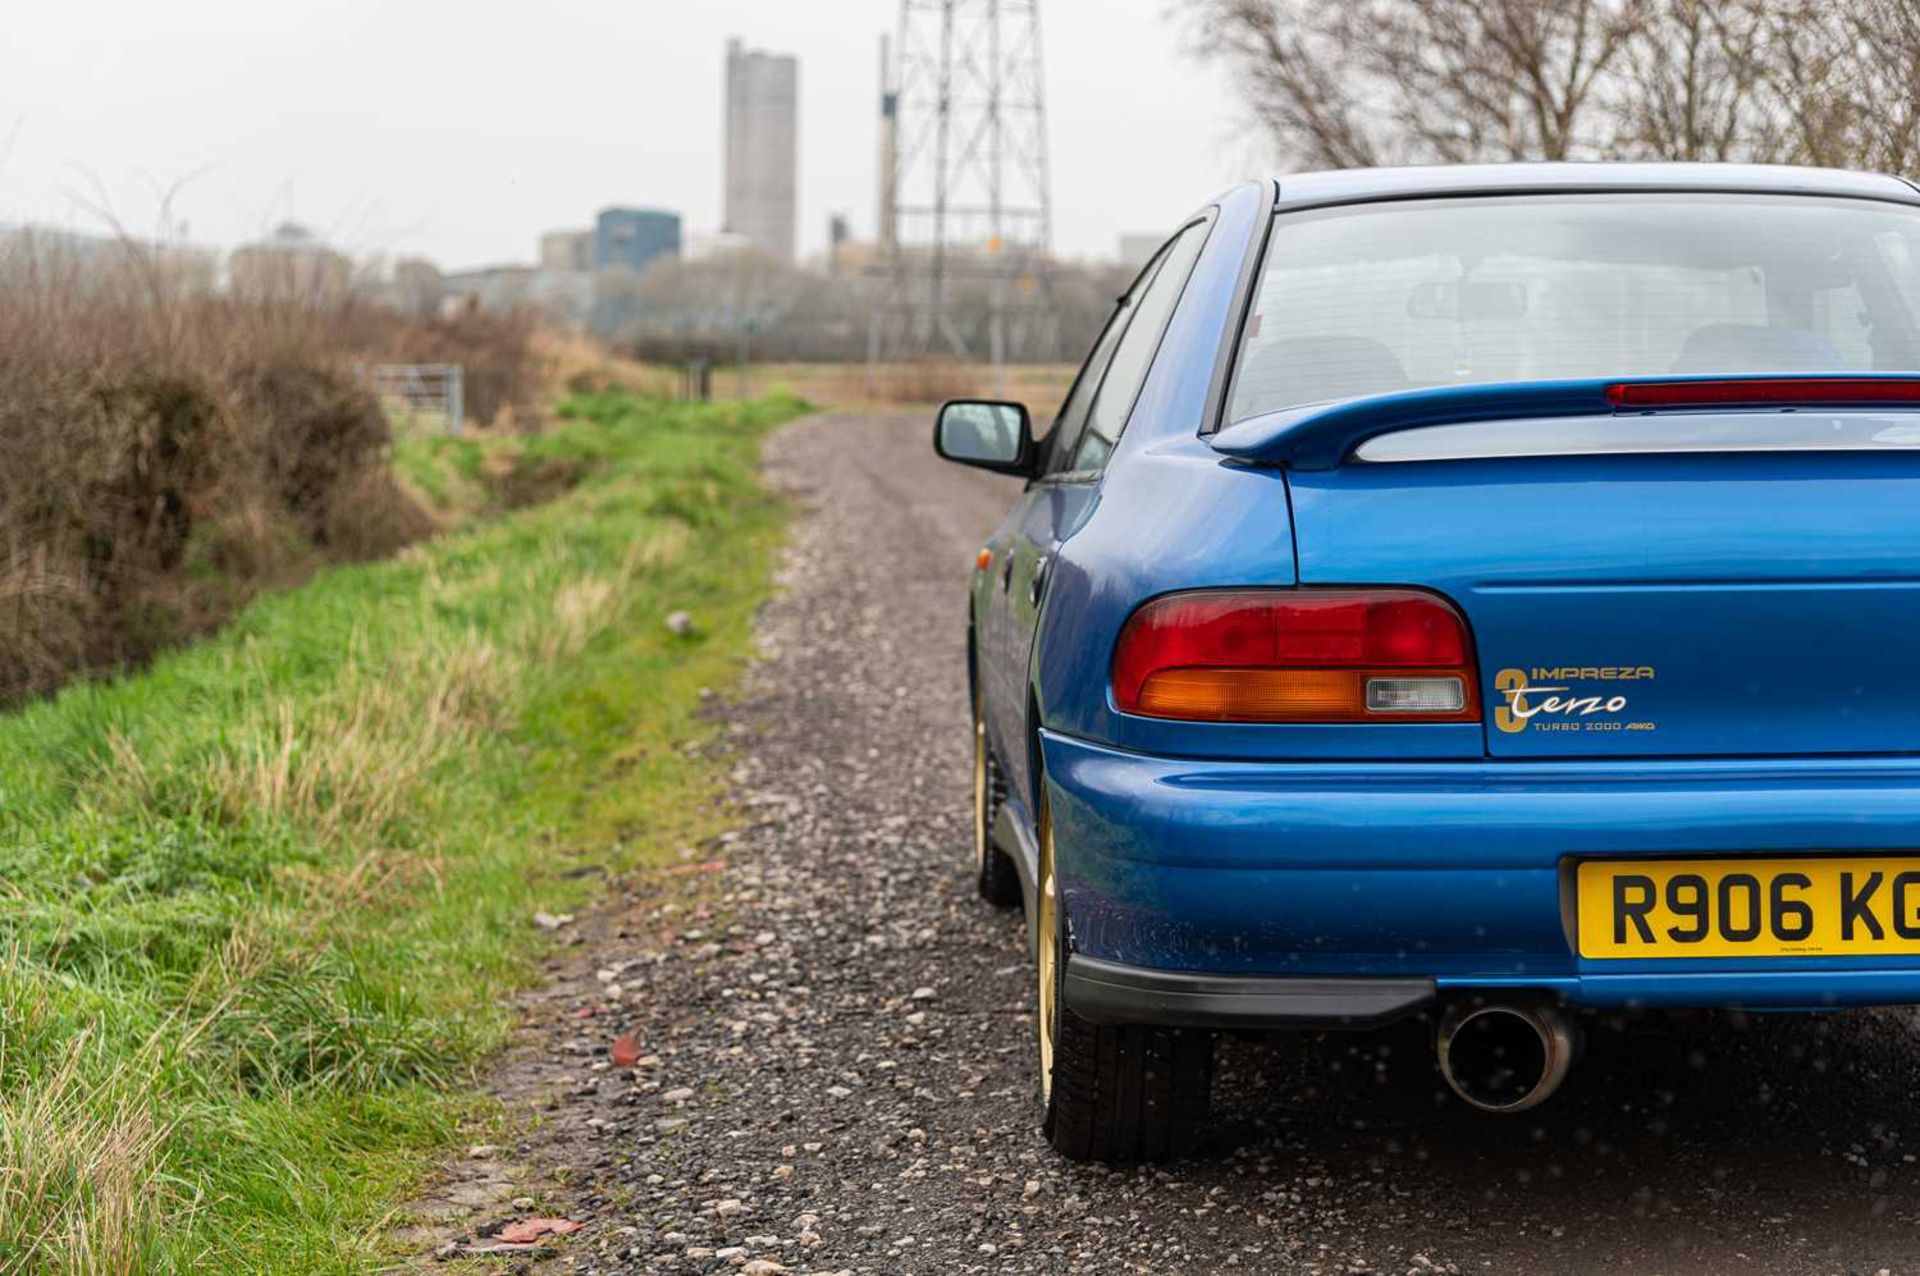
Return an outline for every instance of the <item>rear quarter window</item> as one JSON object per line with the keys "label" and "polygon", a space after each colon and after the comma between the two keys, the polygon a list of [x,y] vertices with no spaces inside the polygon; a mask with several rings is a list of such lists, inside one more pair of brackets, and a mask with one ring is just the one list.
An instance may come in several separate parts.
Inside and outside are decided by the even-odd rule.
{"label": "rear quarter window", "polygon": [[1206,239],[1209,222],[1201,220],[1184,227],[1163,254],[1159,267],[1132,307],[1133,311],[1095,398],[1086,426],[1075,450],[1072,467],[1076,472],[1103,469],[1125,426],[1155,356],[1168,323]]}

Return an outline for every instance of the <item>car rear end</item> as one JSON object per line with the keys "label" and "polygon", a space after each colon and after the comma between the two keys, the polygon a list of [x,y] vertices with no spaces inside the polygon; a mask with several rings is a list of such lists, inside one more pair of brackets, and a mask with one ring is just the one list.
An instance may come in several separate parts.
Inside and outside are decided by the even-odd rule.
{"label": "car rear end", "polygon": [[[1675,184],[1371,200],[1278,212],[1253,282],[1217,431],[1205,437],[1219,484],[1209,560],[1138,554],[1074,624],[1075,645],[1113,652],[1097,683],[1060,672],[1042,748],[1071,941],[1063,996],[1095,1021],[1246,1027],[1375,1023],[1437,1001],[1488,998],[1518,1007],[1651,1005],[1814,1009],[1920,1000],[1920,343],[1920,213],[1911,190],[1888,181],[1877,193],[1716,189],[1696,176]],[[1084,553],[1126,555],[1095,517]],[[1279,521],[1293,562],[1257,564]]]}

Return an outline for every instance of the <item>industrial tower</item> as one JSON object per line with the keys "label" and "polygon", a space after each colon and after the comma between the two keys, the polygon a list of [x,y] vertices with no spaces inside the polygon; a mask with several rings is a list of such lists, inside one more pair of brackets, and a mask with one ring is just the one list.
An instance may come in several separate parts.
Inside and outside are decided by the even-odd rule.
{"label": "industrial tower", "polygon": [[869,349],[875,359],[935,354],[1002,360],[1057,358],[1057,335],[1048,274],[1051,234],[1051,204],[1038,0],[901,0],[897,45],[881,44],[881,183],[876,281],[879,291]]}

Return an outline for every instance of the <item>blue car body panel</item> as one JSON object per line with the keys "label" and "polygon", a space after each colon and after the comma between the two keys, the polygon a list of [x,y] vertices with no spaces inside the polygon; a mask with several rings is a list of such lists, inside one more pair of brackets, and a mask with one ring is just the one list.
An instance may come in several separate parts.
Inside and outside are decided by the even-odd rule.
{"label": "blue car body panel", "polygon": [[[994,563],[975,577],[970,621],[990,739],[1010,778],[1002,843],[1031,875],[1039,784],[1045,783],[1074,952],[1139,967],[1214,974],[1431,977],[1443,988],[1538,988],[1578,1003],[1806,1007],[1920,1001],[1920,957],[1598,961],[1578,957],[1570,929],[1571,865],[1581,858],[1920,850],[1920,682],[1911,653],[1920,630],[1920,451],[1542,457],[1384,464],[1275,464],[1273,424],[1243,423],[1218,435],[1225,345],[1236,339],[1249,274],[1274,216],[1345,201],[1522,190],[1677,189],[1803,192],[1920,204],[1913,186],[1888,177],[1747,166],[1531,165],[1306,175],[1237,189],[1209,206],[1207,239],[1109,465],[1097,479],[1033,482],[989,543]],[[1197,587],[1413,584],[1451,597],[1469,620],[1487,712],[1480,723],[1279,725],[1168,721],[1120,713],[1110,694],[1110,659],[1125,619],[1151,597]],[[1615,689],[1632,704],[1610,731],[1508,730],[1493,719],[1502,677],[1544,669],[1649,671]],[[1594,382],[1566,391],[1591,411]]]}

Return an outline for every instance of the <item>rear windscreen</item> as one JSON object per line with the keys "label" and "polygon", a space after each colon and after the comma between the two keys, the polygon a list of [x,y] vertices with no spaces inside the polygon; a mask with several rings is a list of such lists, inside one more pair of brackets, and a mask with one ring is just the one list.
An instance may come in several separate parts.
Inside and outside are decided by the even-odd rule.
{"label": "rear windscreen", "polygon": [[1920,372],[1915,315],[1920,296],[1920,208],[1870,200],[1697,193],[1540,195],[1385,202],[1282,214],[1276,219],[1236,365],[1229,419],[1358,395],[1471,383],[1644,375],[1854,371]]}

